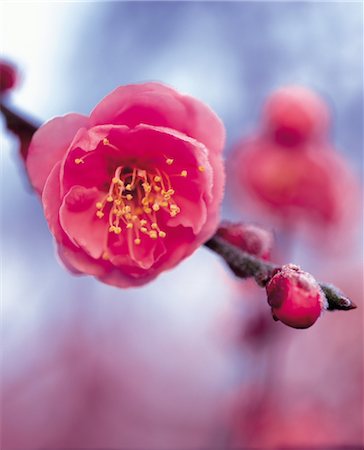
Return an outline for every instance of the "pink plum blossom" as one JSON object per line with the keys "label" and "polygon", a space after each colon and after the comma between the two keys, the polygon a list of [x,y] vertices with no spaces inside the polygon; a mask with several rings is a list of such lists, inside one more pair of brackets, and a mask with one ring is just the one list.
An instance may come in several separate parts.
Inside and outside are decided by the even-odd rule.
{"label": "pink plum blossom", "polygon": [[213,111],[201,102],[160,83],[147,83],[119,87],[101,101],[88,117],[78,114],[68,114],[49,121],[36,132],[30,145],[26,164],[32,184],[41,197],[46,218],[57,243],[59,256],[68,269],[75,273],[93,275],[103,282],[120,287],[127,287],[141,285],[155,278],[159,273],[176,265],[212,236],[217,226],[224,185],[224,170],[221,155],[225,137],[224,127]]}

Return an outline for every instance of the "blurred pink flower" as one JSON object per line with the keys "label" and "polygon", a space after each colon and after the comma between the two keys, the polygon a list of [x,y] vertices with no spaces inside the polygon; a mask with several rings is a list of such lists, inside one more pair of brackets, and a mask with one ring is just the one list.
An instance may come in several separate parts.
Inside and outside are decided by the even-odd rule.
{"label": "blurred pink flower", "polygon": [[306,224],[312,227],[322,226],[336,228],[348,220],[348,214],[352,214],[352,205],[357,196],[357,184],[345,161],[328,145],[315,146],[311,145],[292,152],[285,148],[260,137],[257,137],[243,143],[235,152],[233,159],[234,180],[238,187],[243,190],[250,200],[254,209],[260,208],[262,212],[274,216],[282,223],[289,226],[296,223]]}
{"label": "blurred pink flower", "polygon": [[286,86],[275,91],[268,99],[264,106],[263,115],[263,128],[267,136],[275,142],[283,146],[294,147],[306,142],[310,140],[326,138],[330,117],[328,108],[324,101],[314,92],[309,89],[302,86]]}
{"label": "blurred pink flower", "polygon": [[314,324],[319,317],[326,304],[326,299],[320,287],[314,278],[309,273],[302,271],[299,267],[292,264],[288,264],[283,266],[272,278],[269,282],[266,288],[268,297],[268,302],[272,308],[273,317],[289,326],[296,328],[307,328]]}
{"label": "blurred pink flower", "polygon": [[0,93],[3,94],[12,89],[15,87],[18,81],[18,75],[15,66],[9,63],[4,61],[0,61]]}
{"label": "blurred pink flower", "polygon": [[157,82],[119,87],[100,102],[88,117],[77,114],[71,114],[51,120],[37,131],[29,147],[27,167],[32,184],[41,196],[47,222],[57,241],[59,254],[66,266],[75,273],[91,274],[106,283],[121,287],[141,285],[156,277],[162,271],[171,268],[188,256],[215,232],[224,185],[224,170],[221,157],[225,134],[221,121],[206,105],[191,97],[180,94],[173,89]]}

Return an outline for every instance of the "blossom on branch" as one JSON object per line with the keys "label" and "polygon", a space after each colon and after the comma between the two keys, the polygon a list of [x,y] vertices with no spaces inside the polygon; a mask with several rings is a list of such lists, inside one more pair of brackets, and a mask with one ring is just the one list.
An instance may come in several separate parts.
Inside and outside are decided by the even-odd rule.
{"label": "blossom on branch", "polygon": [[41,197],[46,218],[57,243],[60,258],[72,272],[92,275],[106,283],[121,287],[142,285],[154,278],[163,271],[176,265],[212,236],[217,226],[224,185],[224,170],[221,156],[225,135],[223,124],[210,108],[194,98],[178,93],[173,89],[157,82],[120,87],[104,98],[95,108],[89,117],[77,114],[71,114],[53,119],[41,127],[35,134],[30,145],[26,163],[31,182]]}

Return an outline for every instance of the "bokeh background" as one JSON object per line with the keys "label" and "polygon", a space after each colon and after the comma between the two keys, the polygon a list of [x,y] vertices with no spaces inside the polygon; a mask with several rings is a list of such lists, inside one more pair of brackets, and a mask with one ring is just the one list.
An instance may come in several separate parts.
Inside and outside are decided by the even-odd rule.
{"label": "bokeh background", "polygon": [[[58,263],[38,198],[31,192],[17,153],[17,140],[1,125],[1,176],[2,198],[1,224],[2,384],[2,449],[124,448],[129,449],[316,448],[342,448],[363,445],[363,308],[347,313],[327,313],[311,330],[292,330],[272,321],[264,296],[252,283],[235,281],[218,258],[202,248],[176,268],[141,289],[119,290],[86,277],[73,277]],[[318,91],[330,106],[333,115],[332,142],[351,168],[353,176],[362,181],[363,117],[363,5],[358,2],[1,2],[1,56],[17,63],[22,83],[7,101],[41,121],[72,111],[88,114],[95,104],[118,85],[151,80],[163,81],[208,103],[224,121],[227,131],[226,159],[237,141],[257,127],[262,104],[272,90],[286,84],[302,84]],[[277,258],[292,259],[320,279],[331,280],[361,305],[363,294],[363,264],[361,228],[357,223],[354,235],[337,237],[341,244],[335,253],[294,236],[289,245],[277,230]],[[255,220],[247,210],[234,208],[228,176],[226,201],[223,206],[223,218]]]}

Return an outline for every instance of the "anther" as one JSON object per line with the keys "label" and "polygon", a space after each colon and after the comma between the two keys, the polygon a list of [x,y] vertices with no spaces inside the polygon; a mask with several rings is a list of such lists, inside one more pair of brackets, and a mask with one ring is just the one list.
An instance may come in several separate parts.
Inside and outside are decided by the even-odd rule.
{"label": "anther", "polygon": [[142,227],[140,228],[141,232],[145,233],[149,232],[148,231],[146,227]]}
{"label": "anther", "polygon": [[112,179],[112,183],[117,184],[118,184],[120,180],[118,179],[120,178],[114,177]]}
{"label": "anther", "polygon": [[126,199],[130,201],[131,199],[132,201],[133,197],[131,194],[127,194],[126,197]]}
{"label": "anther", "polygon": [[101,219],[103,216],[104,218],[104,213],[101,211],[97,211],[96,214],[97,217]]}
{"label": "anther", "polygon": [[128,190],[131,191],[132,189],[132,185],[131,184],[127,184],[125,187],[127,191]]}
{"label": "anther", "polygon": [[168,158],[166,161],[166,162],[168,165],[172,165],[174,161],[172,158]]}
{"label": "anther", "polygon": [[152,207],[153,210],[155,211],[159,211],[160,207],[157,203],[154,203]]}
{"label": "anther", "polygon": [[160,236],[158,237],[165,238],[166,237],[166,233],[163,231],[159,231],[158,235]]}
{"label": "anther", "polygon": [[205,171],[205,167],[203,166],[198,166],[198,170],[201,172],[204,172]]}
{"label": "anther", "polygon": [[97,202],[96,204],[96,208],[98,209],[102,209],[103,206],[101,202]]}
{"label": "anther", "polygon": [[128,223],[126,226],[127,229],[129,229],[133,228],[133,224],[132,223]]}
{"label": "anther", "polygon": [[103,139],[103,144],[106,145],[108,145],[110,143],[108,139],[106,138]]}
{"label": "anther", "polygon": [[118,235],[119,234],[121,233],[121,228],[119,227],[115,227],[114,232],[114,233]]}
{"label": "anther", "polygon": [[82,159],[78,158],[77,158],[74,160],[75,164],[80,165],[78,164],[83,164],[84,162]]}
{"label": "anther", "polygon": [[115,231],[115,226],[110,226],[108,231],[110,232],[110,233]]}
{"label": "anther", "polygon": [[114,199],[113,198],[110,194],[108,197],[107,195],[106,201],[109,202],[113,202]]}
{"label": "anther", "polygon": [[161,177],[159,176],[155,176],[154,179],[155,182],[160,182],[161,181]]}
{"label": "anther", "polygon": [[106,261],[109,260],[109,256],[107,252],[103,252],[102,257],[102,259]]}
{"label": "anther", "polygon": [[157,239],[157,232],[155,230],[151,230],[149,233],[149,237],[152,239]]}
{"label": "anther", "polygon": [[187,177],[187,171],[186,170],[182,170],[180,174],[182,177]]}
{"label": "anther", "polygon": [[141,239],[140,238],[136,238],[135,240],[134,238],[134,242],[136,245],[140,245],[141,241]]}

